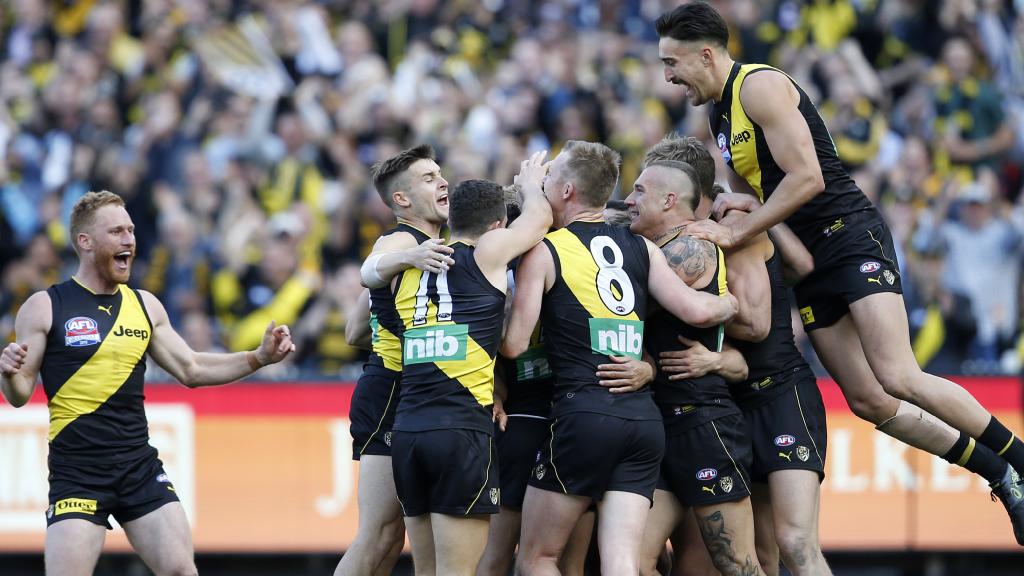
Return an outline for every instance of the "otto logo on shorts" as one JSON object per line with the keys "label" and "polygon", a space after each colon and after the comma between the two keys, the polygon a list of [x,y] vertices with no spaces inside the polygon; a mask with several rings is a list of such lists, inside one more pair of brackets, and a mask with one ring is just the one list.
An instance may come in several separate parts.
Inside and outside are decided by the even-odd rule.
{"label": "otto logo on shorts", "polygon": [[415,364],[432,362],[465,360],[467,354],[468,342],[468,326],[464,325],[452,324],[454,325],[437,325],[406,331],[403,346],[405,364]]}
{"label": "otto logo on shorts", "polygon": [[93,499],[88,499],[69,498],[57,501],[54,505],[55,510],[54,515],[58,516],[67,513],[80,513],[94,515],[97,509],[97,501]]}
{"label": "otto logo on shorts", "polygon": [[869,261],[862,264],[859,269],[861,273],[870,274],[868,273],[873,273],[881,269],[881,263],[873,261]]}
{"label": "otto logo on shorts", "polygon": [[628,356],[637,359],[642,359],[644,325],[643,321],[613,319],[607,318],[590,318],[589,322],[591,346],[593,352],[604,355]]}
{"label": "otto logo on shorts", "polygon": [[718,475],[718,471],[713,468],[705,468],[698,471],[696,475],[697,480],[702,481],[707,481],[715,479]]}
{"label": "otto logo on shorts", "polygon": [[796,438],[794,436],[786,434],[777,436],[774,440],[774,444],[779,447],[786,447],[792,445],[796,442]]}
{"label": "otto logo on shorts", "polygon": [[91,318],[85,317],[76,317],[69,320],[65,323],[65,342],[66,346],[81,347],[97,344],[101,341],[97,322]]}

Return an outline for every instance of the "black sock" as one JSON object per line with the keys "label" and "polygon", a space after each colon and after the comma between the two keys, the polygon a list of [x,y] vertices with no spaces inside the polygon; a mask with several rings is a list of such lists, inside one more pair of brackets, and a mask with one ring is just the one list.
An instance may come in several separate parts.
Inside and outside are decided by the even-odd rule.
{"label": "black sock", "polygon": [[978,439],[979,443],[991,448],[996,454],[1005,460],[1019,472],[1024,468],[1024,443],[993,416],[987,427]]}
{"label": "black sock", "polygon": [[1007,463],[990,449],[983,445],[977,444],[975,440],[961,432],[958,439],[952,448],[942,456],[945,460],[955,465],[961,466],[974,473],[982,476],[991,483],[1000,480],[1004,474]]}

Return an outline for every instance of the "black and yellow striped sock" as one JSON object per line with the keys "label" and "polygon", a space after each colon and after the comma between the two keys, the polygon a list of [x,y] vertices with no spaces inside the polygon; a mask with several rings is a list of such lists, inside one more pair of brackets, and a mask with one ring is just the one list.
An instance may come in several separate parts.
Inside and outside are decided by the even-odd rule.
{"label": "black and yellow striped sock", "polygon": [[1003,425],[993,416],[985,430],[978,439],[979,443],[991,448],[996,454],[1005,460],[1018,471],[1024,470],[1024,445],[1018,437]]}
{"label": "black and yellow striped sock", "polygon": [[983,445],[978,444],[975,439],[960,432],[959,438],[951,449],[941,457],[952,464],[963,467],[972,472],[980,475],[991,483],[1000,480],[1004,473],[1007,463],[990,449]]}

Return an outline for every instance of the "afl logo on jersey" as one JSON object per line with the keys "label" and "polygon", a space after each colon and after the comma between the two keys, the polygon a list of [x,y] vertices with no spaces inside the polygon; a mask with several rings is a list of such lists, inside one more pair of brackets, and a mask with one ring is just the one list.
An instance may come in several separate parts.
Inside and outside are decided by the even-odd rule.
{"label": "afl logo on jersey", "polygon": [[65,346],[78,347],[88,346],[100,343],[101,339],[96,321],[87,317],[76,317],[69,320],[65,323]]}
{"label": "afl logo on jersey", "polygon": [[728,145],[728,140],[724,133],[719,133],[717,137],[717,143],[720,151],[723,157],[723,160],[728,163],[731,159],[731,154]]}

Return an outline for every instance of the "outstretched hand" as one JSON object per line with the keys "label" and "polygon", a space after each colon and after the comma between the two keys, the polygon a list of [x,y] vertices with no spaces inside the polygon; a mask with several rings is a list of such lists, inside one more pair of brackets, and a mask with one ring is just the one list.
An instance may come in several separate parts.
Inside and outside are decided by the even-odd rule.
{"label": "outstretched hand", "polygon": [[550,163],[544,161],[548,152],[545,150],[534,153],[531,157],[521,162],[520,171],[514,178],[513,182],[522,189],[525,189],[532,186],[542,191],[543,180],[547,175]]}
{"label": "outstretched hand", "polygon": [[259,363],[263,366],[279,362],[296,350],[292,341],[289,327],[285,325],[276,326],[272,319],[265,332],[262,342],[256,352],[256,357]]}

